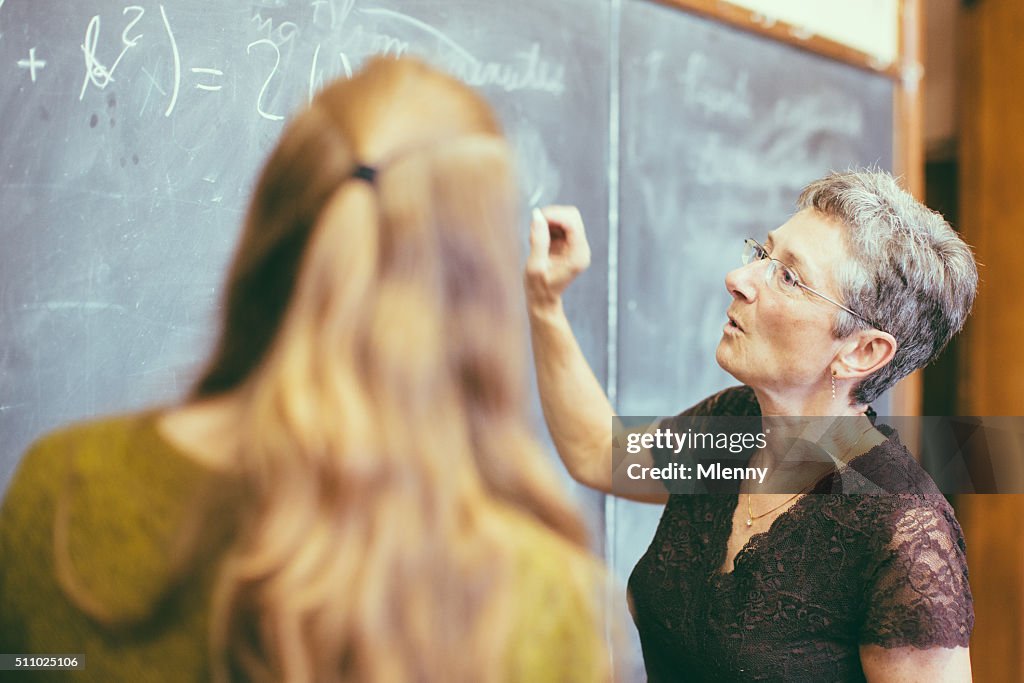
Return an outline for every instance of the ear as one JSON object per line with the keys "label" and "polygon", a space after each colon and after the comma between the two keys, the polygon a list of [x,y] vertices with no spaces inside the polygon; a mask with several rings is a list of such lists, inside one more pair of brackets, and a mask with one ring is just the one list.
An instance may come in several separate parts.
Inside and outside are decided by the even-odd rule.
{"label": "ear", "polygon": [[892,360],[898,347],[898,343],[892,335],[875,329],[859,331],[851,336],[839,349],[833,362],[832,368],[837,379],[860,379],[872,374],[886,365]]}

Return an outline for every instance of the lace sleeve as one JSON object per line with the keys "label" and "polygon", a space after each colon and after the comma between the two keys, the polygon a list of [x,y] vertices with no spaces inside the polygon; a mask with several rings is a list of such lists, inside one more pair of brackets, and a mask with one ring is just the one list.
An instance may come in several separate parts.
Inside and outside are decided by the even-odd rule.
{"label": "lace sleeve", "polygon": [[944,498],[937,506],[917,497],[910,507],[903,506],[894,514],[889,528],[890,540],[879,548],[867,580],[865,593],[866,607],[860,638],[861,644],[874,644],[889,648],[912,646],[919,648],[967,646],[974,623],[973,602],[968,581],[964,541],[960,527]]}

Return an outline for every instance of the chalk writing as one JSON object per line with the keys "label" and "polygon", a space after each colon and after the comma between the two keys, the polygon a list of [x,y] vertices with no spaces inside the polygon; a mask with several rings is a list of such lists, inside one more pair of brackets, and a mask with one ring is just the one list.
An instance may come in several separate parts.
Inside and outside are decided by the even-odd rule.
{"label": "chalk writing", "polygon": [[317,44],[312,60],[309,78],[308,91],[308,102],[312,103],[313,98],[315,91],[319,89],[322,85],[322,76],[318,75],[317,70],[317,63],[321,46],[320,44]]}
{"label": "chalk writing", "polygon": [[29,58],[26,60],[19,60],[17,63],[19,67],[29,69],[32,83],[36,83],[36,69],[46,67],[46,60],[37,60],[35,55],[36,47],[31,47],[29,53]]}
{"label": "chalk writing", "polygon": [[356,25],[347,36],[346,45],[349,51],[399,57],[409,51],[409,43],[396,37],[376,31],[371,31],[360,25]]}
{"label": "chalk writing", "polygon": [[[203,74],[207,74],[217,76],[223,76],[223,71],[218,69],[210,68],[193,67],[191,70],[192,73]],[[223,87],[220,85],[211,85],[202,83],[198,83],[195,88],[206,91],[219,91]]]}
{"label": "chalk writing", "polygon": [[123,48],[111,66],[107,69],[97,58],[96,51],[99,39],[101,26],[101,20],[99,15],[93,16],[87,27],[84,41],[81,47],[84,54],[86,73],[78,100],[83,100],[89,82],[102,90],[114,80],[113,75],[128,49],[135,47],[142,36],[129,37],[128,33],[142,17],[146,11],[140,6],[130,6],[123,9],[122,15],[126,15],[130,12],[137,12],[135,18],[131,20],[122,32],[122,38]]}
{"label": "chalk writing", "polygon": [[853,137],[862,136],[864,128],[863,114],[859,107],[843,106],[842,99],[838,105],[824,96],[808,96],[795,101],[782,99],[776,102],[772,111],[772,119],[776,125],[793,130],[803,130],[809,136],[819,129]]}
{"label": "chalk writing", "polygon": [[163,97],[167,95],[166,91],[162,88],[156,78],[144,67],[141,70],[148,80],[146,94],[139,112],[140,116],[144,113],[148,105],[154,87]]}
{"label": "chalk writing", "polygon": [[174,68],[174,83],[171,98],[167,108],[163,115],[168,118],[174,109],[178,96],[180,88],[180,84],[181,62],[177,44],[163,5],[160,5],[161,16],[171,45]]}
{"label": "chalk writing", "polygon": [[340,53],[339,55],[346,77],[351,78],[353,74],[353,70],[349,61],[345,53]]}
{"label": "chalk writing", "polygon": [[821,174],[823,162],[814,149],[810,139],[816,133],[813,125],[805,128],[767,130],[747,141],[748,146],[738,148],[730,141],[725,141],[720,133],[712,133],[707,135],[691,159],[694,169],[694,181],[702,185],[754,189],[777,186],[782,178],[790,179],[794,186],[794,190]]}
{"label": "chalk writing", "polygon": [[260,116],[269,120],[282,120],[284,116],[265,112],[262,106],[263,98],[266,91],[280,64],[280,49],[271,39],[261,39],[250,43],[247,47],[247,54],[251,53],[252,48],[258,45],[266,45],[273,49],[275,56],[275,60],[274,67],[264,81],[257,98],[257,111]]}
{"label": "chalk writing", "polygon": [[506,91],[533,90],[560,96],[565,90],[565,66],[550,63],[540,58],[540,47],[538,43],[533,43],[528,50],[521,50],[515,54],[515,63],[486,62],[474,59],[447,64],[452,73],[474,87],[496,86]]}
{"label": "chalk writing", "polygon": [[[355,0],[341,0],[339,8],[337,0],[312,0],[311,5],[313,11],[312,24],[319,25],[326,23],[328,29],[335,30],[341,28],[345,21],[352,11],[355,4]],[[321,22],[321,11],[326,8],[327,22]]]}
{"label": "chalk writing", "polygon": [[708,56],[700,52],[694,52],[689,55],[681,78],[685,103],[711,118],[720,117],[736,120],[750,120],[753,115],[752,98],[749,89],[749,75],[742,71],[734,77],[709,74],[710,62]]}
{"label": "chalk writing", "polygon": [[396,11],[378,8],[371,9],[361,9],[360,14],[371,16],[377,16],[393,20],[410,25],[435,38],[438,42],[467,60],[476,60],[467,50],[441,31],[418,19]]}
{"label": "chalk writing", "polygon": [[294,22],[288,21],[280,22],[275,28],[273,18],[264,18],[261,12],[256,11],[251,20],[256,26],[257,32],[264,35],[265,39],[269,40],[279,47],[291,40],[299,33],[299,27]]}
{"label": "chalk writing", "polygon": [[[277,110],[283,101],[278,94],[290,93],[295,65],[308,64],[306,95],[310,103],[327,78],[351,77],[360,61],[371,55],[399,56],[415,52],[472,86],[507,91],[533,91],[559,96],[566,91],[566,67],[548,56],[541,41],[528,42],[497,58],[479,56],[446,31],[415,16],[392,9],[357,6],[357,0],[309,0],[303,21],[276,13],[289,11],[291,3],[263,0],[251,10],[245,38],[246,54],[262,65],[268,51],[274,58],[255,78],[231,73],[224,65],[213,63],[192,65],[180,48],[174,19],[163,4],[154,3],[152,10],[159,10],[159,15],[140,5],[125,6],[116,54],[104,39],[102,14],[93,14],[86,23],[80,47],[84,70],[78,100],[84,100],[87,89],[103,90],[123,76],[125,62],[138,61],[138,75],[141,79],[139,115],[145,114],[153,106],[163,106],[163,117],[170,118],[185,102],[182,88],[216,93],[252,84],[256,117],[272,121],[284,120],[286,112]],[[32,46],[26,58],[14,60],[34,84],[44,68],[52,70],[54,57],[40,58],[45,46]],[[303,40],[312,27],[317,29],[317,40]],[[155,27],[159,23],[160,29],[146,31],[147,23]],[[231,91],[228,96],[236,100],[239,94]]]}
{"label": "chalk writing", "polygon": [[656,50],[646,56],[644,62],[646,69],[646,88],[654,90],[662,83],[662,76],[661,67],[666,56],[664,52]]}
{"label": "chalk writing", "polygon": [[520,162],[520,186],[526,199],[526,206],[541,205],[559,199],[562,187],[561,176],[555,162],[551,159],[540,131],[535,127],[522,122],[511,131],[517,158]]}
{"label": "chalk writing", "polygon": [[[513,64],[479,60],[463,46],[439,29],[411,16],[389,9],[374,8],[359,10],[360,14],[381,17],[409,25],[432,37],[448,51],[447,57],[442,59],[443,66],[458,78],[475,87],[496,86],[506,91],[536,90],[561,96],[565,89],[565,67],[541,59],[539,43],[533,43],[528,49],[518,51],[515,55]],[[408,45],[395,40],[378,45],[375,52],[404,52]]]}

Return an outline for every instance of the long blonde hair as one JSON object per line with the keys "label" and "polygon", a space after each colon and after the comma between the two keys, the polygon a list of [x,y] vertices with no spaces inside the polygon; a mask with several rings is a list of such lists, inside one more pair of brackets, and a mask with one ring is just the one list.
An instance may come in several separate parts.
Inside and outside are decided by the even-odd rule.
{"label": "long blonde hair", "polygon": [[[235,391],[244,399],[238,458],[246,492],[237,539],[225,556],[214,597],[211,639],[221,679],[312,681],[500,681],[514,607],[515,558],[496,519],[509,510],[529,517],[575,546],[585,546],[585,530],[528,430],[524,416],[525,340],[518,297],[517,192],[509,152],[490,108],[470,89],[412,59],[373,61],[352,79],[331,84],[289,124],[261,176],[230,275],[221,340],[193,398],[199,399]],[[378,169],[374,183],[351,177],[358,163]]]}

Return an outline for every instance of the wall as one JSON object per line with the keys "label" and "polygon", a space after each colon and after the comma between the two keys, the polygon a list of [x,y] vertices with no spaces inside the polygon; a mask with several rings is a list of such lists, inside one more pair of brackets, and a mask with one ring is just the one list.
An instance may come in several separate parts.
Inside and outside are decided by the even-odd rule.
{"label": "wall", "polygon": [[[1024,65],[1024,5],[1018,0],[979,0],[962,9],[962,47],[959,74],[961,227],[966,239],[975,246],[981,274],[979,296],[966,334],[961,381],[963,414],[980,415],[1024,415],[1024,362],[1019,351],[1024,325],[1019,293],[1024,289],[1024,270],[1020,263],[1020,237],[1024,230],[1024,137],[1020,133],[1024,94],[1019,84]],[[1024,681],[1024,553],[1020,552],[1019,521],[1024,513],[1024,498],[1017,496],[973,496],[957,502],[968,545],[968,554],[978,622],[972,644],[976,681]]]}

